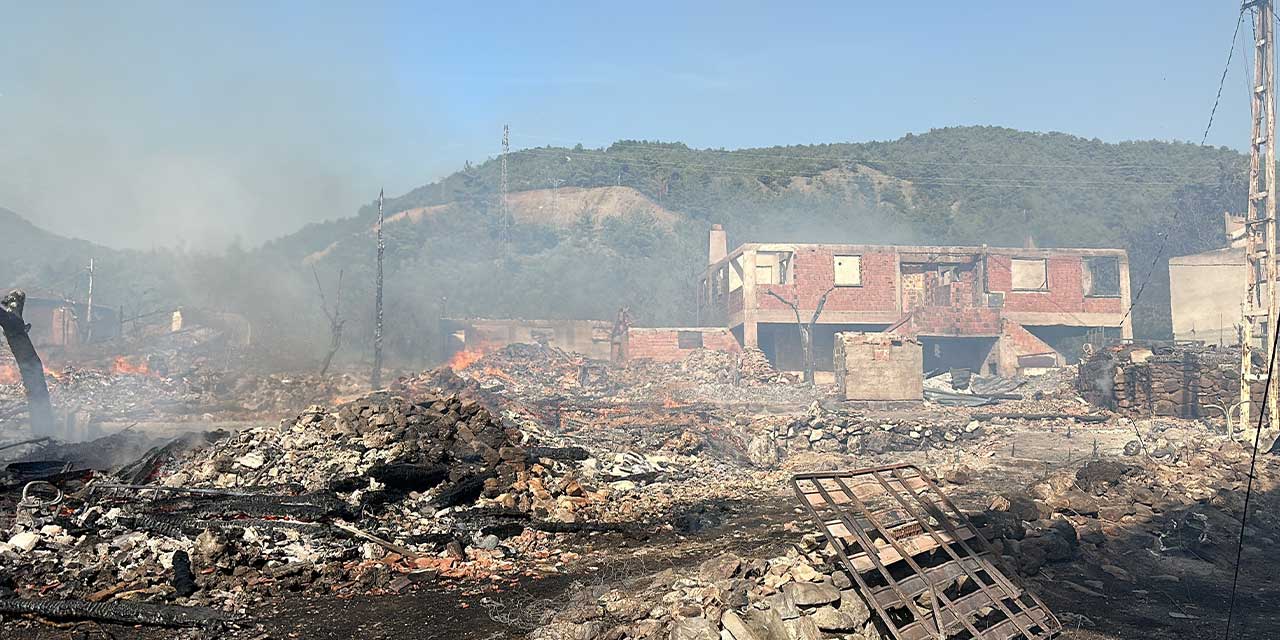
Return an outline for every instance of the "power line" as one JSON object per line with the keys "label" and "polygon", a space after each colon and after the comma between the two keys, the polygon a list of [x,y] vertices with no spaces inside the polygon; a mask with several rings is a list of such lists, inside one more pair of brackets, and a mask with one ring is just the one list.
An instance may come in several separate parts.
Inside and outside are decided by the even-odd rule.
{"label": "power line", "polygon": [[[1166,251],[1171,230],[1178,220],[1180,209],[1175,206],[1172,210],[1171,218],[1163,231],[1159,232],[1161,240],[1158,248],[1146,275],[1122,317],[1121,326],[1129,318],[1154,274],[1157,265]],[[1242,6],[1232,39],[1232,53],[1238,36],[1239,28],[1245,12],[1244,6]],[[1218,105],[1218,100],[1216,97],[1209,119],[1209,126],[1211,126],[1214,114]],[[1225,68],[1217,94],[1220,99],[1222,88],[1222,84],[1225,80],[1227,71]],[[1229,54],[1227,64],[1229,69],[1231,54]],[[1205,133],[1206,139],[1209,130],[1207,125]]]}
{"label": "power line", "polygon": [[1204,146],[1213,123],[1217,108],[1218,108],[1224,84],[1230,67],[1234,52],[1235,45],[1245,12],[1244,8],[1242,5],[1234,30],[1227,60],[1223,70],[1217,92],[1202,139],[1201,145]]}
{"label": "power line", "polygon": [[1273,374],[1277,350],[1277,344],[1280,344],[1280,323],[1277,323],[1272,340],[1272,347],[1267,370],[1266,384],[1262,400],[1263,411],[1259,411],[1259,415],[1245,494],[1240,532],[1238,540],[1225,635],[1223,640],[1230,640],[1239,579],[1243,547],[1246,536],[1246,529],[1249,506],[1253,488],[1265,411],[1271,386],[1270,382]]}

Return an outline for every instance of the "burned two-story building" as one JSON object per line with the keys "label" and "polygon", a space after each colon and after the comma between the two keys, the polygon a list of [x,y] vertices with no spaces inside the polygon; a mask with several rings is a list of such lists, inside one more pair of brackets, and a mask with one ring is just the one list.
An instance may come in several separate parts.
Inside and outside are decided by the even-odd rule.
{"label": "burned two-story building", "polygon": [[1065,365],[1064,351],[1073,351],[1089,337],[1131,337],[1129,267],[1126,252],[1112,249],[1029,249],[992,247],[750,243],[728,252],[725,232],[718,225],[711,231],[708,267],[701,280],[698,314],[703,325],[728,327],[743,346],[757,346],[782,370],[798,370],[804,366],[797,315],[807,324],[821,304],[813,335],[816,368],[830,372],[836,332],[891,332],[916,338],[924,345],[924,369],[965,368],[985,374],[1012,375],[1021,371]]}

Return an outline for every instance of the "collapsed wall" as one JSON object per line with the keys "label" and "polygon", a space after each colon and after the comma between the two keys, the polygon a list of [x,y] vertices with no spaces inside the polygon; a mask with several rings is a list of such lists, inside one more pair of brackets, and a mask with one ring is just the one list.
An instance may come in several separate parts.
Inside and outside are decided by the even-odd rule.
{"label": "collapsed wall", "polygon": [[[1188,344],[1155,344],[1121,343],[1089,353],[1079,367],[1077,385],[1082,396],[1092,404],[1132,416],[1174,416],[1186,418],[1217,416],[1240,401],[1240,349]],[[1254,383],[1251,390],[1254,403],[1262,401],[1262,383]]]}

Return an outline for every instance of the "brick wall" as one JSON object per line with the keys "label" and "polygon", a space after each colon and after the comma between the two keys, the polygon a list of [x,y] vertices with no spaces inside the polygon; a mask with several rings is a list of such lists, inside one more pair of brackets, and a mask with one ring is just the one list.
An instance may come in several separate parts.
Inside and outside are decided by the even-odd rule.
{"label": "brick wall", "polygon": [[1120,298],[1084,297],[1084,263],[1082,257],[1069,255],[1049,257],[1046,263],[1048,291],[1012,291],[1012,257],[1007,255],[989,255],[987,259],[987,288],[993,292],[1005,292],[1005,308],[1009,311],[1061,313],[1066,312],[1105,313],[1124,313],[1124,306]]}
{"label": "brick wall", "polygon": [[[790,302],[799,299],[798,306],[803,310],[814,310],[822,295],[834,285],[834,250],[820,247],[803,247],[796,251],[794,259],[794,284],[757,286],[757,308],[789,311],[790,307],[767,293],[772,290]],[[825,309],[855,311],[892,311],[897,309],[895,273],[898,267],[894,251],[861,252],[861,286],[836,288],[828,297]]]}
{"label": "brick wall", "polygon": [[1015,356],[1056,353],[1052,346],[1048,344],[1033,334],[1020,324],[1012,321],[1005,320],[1002,333],[1009,341]]}
{"label": "brick wall", "polygon": [[918,308],[913,313],[910,325],[915,335],[941,336],[998,335],[1001,329],[1001,314],[998,308],[953,305],[948,307],[931,306]]}
{"label": "brick wall", "polygon": [[677,361],[682,360],[698,347],[680,348],[680,333],[700,333],[702,338],[702,348],[706,349],[729,352],[739,352],[741,347],[730,331],[723,328],[630,328],[627,333],[626,350],[626,359],[649,359],[661,361]]}

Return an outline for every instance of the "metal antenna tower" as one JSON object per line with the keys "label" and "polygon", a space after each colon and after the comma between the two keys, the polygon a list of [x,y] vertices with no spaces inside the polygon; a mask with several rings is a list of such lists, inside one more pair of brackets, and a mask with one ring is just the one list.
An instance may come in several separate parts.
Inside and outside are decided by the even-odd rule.
{"label": "metal antenna tower", "polygon": [[[1277,323],[1277,299],[1274,294],[1277,278],[1276,243],[1275,130],[1275,89],[1274,11],[1272,0],[1252,0],[1244,5],[1243,9],[1252,9],[1255,21],[1254,78],[1251,89],[1251,128],[1248,208],[1245,227],[1246,291],[1242,327],[1241,394],[1240,423],[1248,433],[1253,422],[1250,418],[1252,403],[1250,383],[1263,378],[1253,372],[1252,353],[1257,345],[1264,355],[1269,354]],[[1269,414],[1268,437],[1260,440],[1269,450],[1280,430],[1280,415],[1277,411],[1277,392],[1280,387],[1280,375],[1267,380],[1269,388],[1266,410]],[[1256,336],[1260,344],[1253,344]]]}

